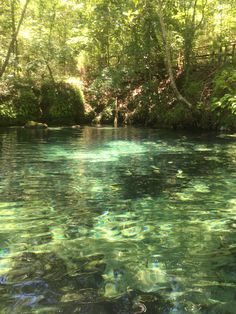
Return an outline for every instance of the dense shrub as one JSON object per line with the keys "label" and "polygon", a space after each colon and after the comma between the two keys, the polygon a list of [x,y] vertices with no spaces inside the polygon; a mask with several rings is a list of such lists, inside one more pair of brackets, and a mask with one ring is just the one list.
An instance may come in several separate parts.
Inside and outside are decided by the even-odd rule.
{"label": "dense shrub", "polygon": [[0,126],[10,125],[14,123],[14,121],[16,118],[16,113],[15,109],[12,104],[12,97],[10,89],[7,83],[8,82],[0,82]]}
{"label": "dense shrub", "polygon": [[16,120],[17,114],[16,110],[15,109],[12,105],[11,103],[0,103],[0,126],[4,126],[13,125]]}
{"label": "dense shrub", "polygon": [[236,92],[235,95],[227,94],[226,94],[218,100],[215,99],[212,104],[211,110],[212,110],[216,127],[218,128],[225,129],[236,129]]}
{"label": "dense shrub", "polygon": [[0,82],[0,125],[22,124],[29,120],[54,124],[76,124],[96,122],[97,123],[110,124],[114,123],[115,104],[117,100],[122,109],[119,113],[118,124],[127,123],[150,126],[173,128],[193,128],[224,129],[228,130],[236,129],[236,71],[231,67],[224,67],[217,69],[208,67],[191,71],[189,75],[189,81],[184,80],[184,73],[176,81],[180,92],[194,104],[190,110],[184,103],[178,102],[167,79],[155,79],[151,82],[142,81],[131,84],[129,78],[123,70],[116,70],[105,69],[93,82],[87,90],[87,98],[91,110],[85,110],[83,94],[77,87],[64,82],[44,81],[43,83],[21,79]]}
{"label": "dense shrub", "polygon": [[81,90],[65,82],[58,82],[46,81],[41,84],[30,80],[17,79],[17,80],[8,81],[0,83],[0,125],[5,126],[3,125],[23,124],[28,120],[32,120],[51,123],[54,124],[63,124],[84,123],[84,100]]}
{"label": "dense shrub", "polygon": [[1,124],[4,125],[19,124],[23,123],[28,119],[40,119],[40,112],[39,103],[37,98],[34,92],[32,82],[26,80],[20,79],[17,80],[13,79],[13,80],[2,82],[0,89],[0,114]]}
{"label": "dense shrub", "polygon": [[192,76],[189,81],[188,84],[185,84],[185,88],[183,91],[184,94],[186,98],[192,100],[190,101],[196,103],[200,99],[203,88],[203,83],[202,79],[198,79],[197,77]]}
{"label": "dense shrub", "polygon": [[220,98],[224,96],[226,94],[234,94],[236,91],[236,70],[232,67],[225,67],[227,68],[223,68],[219,71],[218,71],[213,80],[213,91],[212,96],[215,98]]}
{"label": "dense shrub", "polygon": [[189,81],[184,81],[184,74],[177,80],[178,88],[185,97],[190,100],[193,106],[189,108],[183,103],[177,101],[173,91],[168,84],[158,93],[152,88],[143,88],[141,93],[129,102],[128,106],[132,112],[131,121],[135,124],[147,125],[160,127],[175,128],[191,128],[214,129],[220,129],[229,130],[236,129],[236,71],[231,67],[226,67],[218,69],[207,67],[203,67],[189,73]]}
{"label": "dense shrub", "polygon": [[211,101],[211,111],[213,116],[214,122],[214,127],[222,129],[236,129],[236,71],[230,67],[224,68],[218,72],[213,81],[213,89]]}
{"label": "dense shrub", "polygon": [[[95,115],[93,119],[93,123],[113,124],[115,115],[115,104],[116,100],[123,102],[129,90],[129,84],[127,84],[127,73],[125,69],[117,67],[115,68],[111,68],[107,67],[97,75],[91,83],[87,91],[86,97]],[[118,124],[122,124],[123,120],[122,112],[119,111]]]}
{"label": "dense shrub", "polygon": [[39,100],[35,93],[35,87],[33,82],[31,81],[19,80],[14,82],[14,95],[12,101],[13,101],[13,105],[17,113],[16,119],[17,118],[18,123],[23,123],[28,120],[40,120],[42,115],[41,110],[39,104]]}
{"label": "dense shrub", "polygon": [[80,123],[84,123],[84,99],[81,90],[75,87],[63,82],[56,83],[49,81],[43,83],[41,87],[41,96],[40,103],[43,113],[43,117],[46,122],[50,122],[55,124]]}
{"label": "dense shrub", "polygon": [[112,124],[114,120],[115,103],[115,100],[110,100],[107,105],[102,112],[101,117],[101,123],[106,124]]}

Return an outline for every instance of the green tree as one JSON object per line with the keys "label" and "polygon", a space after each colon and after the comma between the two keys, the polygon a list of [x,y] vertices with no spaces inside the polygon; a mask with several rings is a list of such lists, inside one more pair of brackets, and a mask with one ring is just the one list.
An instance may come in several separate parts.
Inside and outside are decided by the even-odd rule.
{"label": "green tree", "polygon": [[11,2],[12,12],[12,37],[9,44],[7,51],[6,56],[1,67],[0,72],[0,78],[2,77],[8,65],[10,59],[11,53],[14,51],[16,54],[17,44],[17,37],[19,32],[26,13],[27,7],[30,1],[31,0],[26,0],[26,1],[22,10],[22,12],[18,23],[16,27],[15,22],[15,16],[14,9],[15,3],[13,2]]}

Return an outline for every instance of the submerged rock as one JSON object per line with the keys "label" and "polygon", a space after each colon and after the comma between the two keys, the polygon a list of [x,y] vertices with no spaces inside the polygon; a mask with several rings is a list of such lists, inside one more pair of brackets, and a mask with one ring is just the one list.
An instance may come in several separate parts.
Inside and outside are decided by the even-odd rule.
{"label": "submerged rock", "polygon": [[68,313],[77,310],[81,313],[92,314],[96,313],[107,314],[137,314],[141,313],[152,314],[166,314],[173,310],[173,305],[170,301],[166,300],[159,294],[146,294],[139,291],[130,291],[123,295],[117,298],[112,298],[107,299],[98,294],[96,290],[92,289],[83,289],[73,292],[68,292],[64,294],[61,298],[60,303],[60,308],[64,313]]}
{"label": "submerged rock", "polygon": [[99,299],[98,293],[96,289],[88,288],[86,289],[82,289],[78,290],[75,292],[69,292],[63,295],[61,299],[61,302],[71,302],[75,301],[79,303],[86,304],[93,303]]}
{"label": "submerged rock", "polygon": [[133,313],[144,313],[149,314],[147,313],[153,314],[151,313],[161,314],[168,313],[173,309],[173,305],[170,301],[163,298],[160,294],[154,293],[146,293],[138,292],[136,298],[132,301],[133,305],[132,307],[133,309]]}
{"label": "submerged rock", "polygon": [[43,123],[32,121],[27,121],[27,122],[24,127],[24,128],[43,129],[47,128],[49,126],[45,123]]}
{"label": "submerged rock", "polygon": [[15,257],[12,261],[12,267],[11,271],[7,275],[8,281],[16,283],[19,282],[24,282],[26,278],[29,280],[41,279],[51,283],[54,285],[57,281],[61,283],[65,277],[65,275],[67,272],[67,268],[63,260],[54,253],[41,253],[25,252]]}
{"label": "submerged rock", "polygon": [[136,314],[140,313],[153,314],[165,314],[169,313],[173,308],[173,304],[169,300],[165,300],[160,294],[155,293],[144,293],[137,291],[132,290],[118,298],[110,299],[109,301],[105,300],[99,304],[103,306],[103,312],[101,313],[108,314],[106,313],[113,314]]}
{"label": "submerged rock", "polygon": [[102,262],[104,261],[99,261],[93,260],[95,261],[91,261],[87,263],[83,266],[83,270],[86,272],[89,272],[96,273],[94,272],[103,273],[106,267],[106,263]]}

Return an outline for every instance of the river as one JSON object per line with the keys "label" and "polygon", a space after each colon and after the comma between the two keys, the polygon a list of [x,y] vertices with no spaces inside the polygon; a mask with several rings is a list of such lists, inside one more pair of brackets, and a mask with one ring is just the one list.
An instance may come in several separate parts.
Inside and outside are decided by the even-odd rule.
{"label": "river", "polygon": [[236,135],[218,133],[156,130],[135,128],[84,127],[80,129],[60,128],[50,128],[46,130],[28,130],[20,128],[0,129],[0,313],[74,313],[95,314],[175,313],[235,313],[236,300]]}

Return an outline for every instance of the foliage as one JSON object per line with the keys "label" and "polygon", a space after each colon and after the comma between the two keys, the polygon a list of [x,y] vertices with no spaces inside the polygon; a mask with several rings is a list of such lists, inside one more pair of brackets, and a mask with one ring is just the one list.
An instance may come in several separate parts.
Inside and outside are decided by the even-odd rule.
{"label": "foliage", "polygon": [[215,77],[213,81],[213,90],[211,102],[211,109],[215,122],[215,126],[218,128],[230,129],[234,129],[236,125],[236,70],[232,70],[232,69],[228,67],[222,69]]}
{"label": "foliage", "polygon": [[108,106],[107,104],[106,107],[103,109],[101,119],[101,123],[106,124],[112,124],[114,120],[115,101],[113,101],[111,100]]}
{"label": "foliage", "polygon": [[41,117],[41,112],[39,104],[39,100],[35,94],[34,91],[34,86],[32,81],[21,81],[17,80],[19,81],[14,82],[15,97],[13,99],[13,104],[16,109],[17,113],[17,119],[20,123],[24,123],[27,120],[40,119]]}
{"label": "foliage", "polygon": [[64,82],[57,82],[47,81],[40,83],[29,80],[17,79],[19,80],[12,80],[1,85],[0,100],[1,98],[0,113],[1,123],[4,124],[11,123],[18,124],[16,123],[23,124],[28,120],[44,121],[48,122],[61,124],[63,123],[67,124],[80,123],[84,121],[84,100],[82,92],[80,89]]}
{"label": "foliage", "polygon": [[190,73],[190,76],[188,84],[184,84],[184,92],[187,98],[191,99],[192,101],[196,102],[200,99],[203,88],[203,80],[199,78],[197,78],[193,77]]}
{"label": "foliage", "polygon": [[[16,29],[26,1],[13,0],[0,2],[1,15],[0,20],[0,73],[3,68],[6,58],[9,54],[9,61],[3,75],[3,81],[10,85],[5,90],[8,94],[4,95],[0,86],[1,115],[22,123],[26,119],[45,120],[51,123],[75,123],[85,121],[89,123],[97,116],[101,117],[101,122],[111,122],[114,117],[114,106],[115,100],[130,117],[129,122],[148,125],[171,126],[177,125],[199,127],[208,125],[214,128],[221,124],[218,115],[233,115],[229,101],[221,98],[226,94],[234,96],[235,86],[235,73],[230,73],[235,61],[228,51],[224,49],[226,43],[234,40],[236,32],[235,21],[236,8],[232,0],[215,0],[207,1],[193,0],[159,1],[124,0],[116,1],[100,0],[82,1],[73,0],[67,1],[57,0],[29,1],[17,35]],[[86,101],[92,109],[84,114],[83,98],[79,92],[64,83],[72,76],[80,80],[85,88]],[[217,56],[210,61],[209,55],[222,49],[220,58],[224,63],[232,62],[228,68],[220,70]],[[190,111],[180,104],[179,101],[192,104]],[[141,85],[142,89],[137,96],[133,94]],[[216,71],[215,75],[208,72],[210,66]],[[200,54],[205,58],[199,59]]]}
{"label": "foliage", "polygon": [[15,119],[17,114],[15,109],[12,103],[12,95],[9,88],[8,89],[8,84],[5,82],[1,82],[0,85],[0,126],[3,125],[11,124],[11,122]]}
{"label": "foliage", "polygon": [[231,94],[235,93],[236,89],[236,70],[232,67],[224,67],[223,69],[218,72],[213,80],[213,97],[222,97],[226,94]]}
{"label": "foliage", "polygon": [[83,122],[84,116],[84,100],[83,95],[81,90],[67,83],[63,82],[44,81],[41,87],[41,96],[40,103],[43,113],[43,119],[48,122],[51,122],[55,124],[68,123],[79,123]]}
{"label": "foliage", "polygon": [[32,82],[25,80],[11,80],[4,82],[1,87],[0,95],[1,103],[2,101],[1,108],[1,112],[0,114],[2,118],[2,123],[5,124],[9,120],[11,124],[17,121],[19,124],[24,123],[28,119],[33,119],[40,118],[40,110],[38,100],[34,92]]}
{"label": "foliage", "polygon": [[9,125],[13,124],[16,118],[17,114],[15,109],[11,104],[7,103],[4,103],[0,104],[0,126]]}
{"label": "foliage", "polygon": [[192,115],[190,111],[186,109],[186,107],[181,103],[177,103],[174,107],[167,111],[166,115],[165,116],[165,124],[174,128],[182,128],[191,125],[192,119]]}
{"label": "foliage", "polygon": [[234,129],[236,125],[236,95],[226,94],[223,97],[218,100],[213,101],[212,106],[212,110],[214,117],[215,115],[215,120],[217,127],[224,129]]}
{"label": "foliage", "polygon": [[150,107],[151,109],[154,104],[156,104],[157,99],[156,97],[157,95],[151,91],[151,87],[146,84],[143,85],[139,87],[140,91],[137,95],[133,96],[128,104],[128,109],[132,112],[131,119],[132,123],[141,125],[144,124],[148,125],[147,124],[151,118],[150,115]]}

